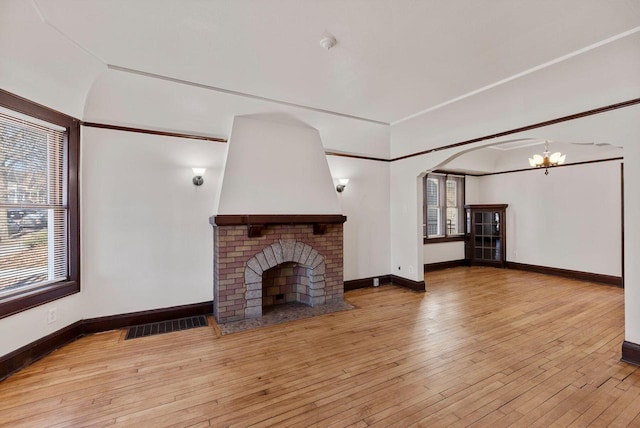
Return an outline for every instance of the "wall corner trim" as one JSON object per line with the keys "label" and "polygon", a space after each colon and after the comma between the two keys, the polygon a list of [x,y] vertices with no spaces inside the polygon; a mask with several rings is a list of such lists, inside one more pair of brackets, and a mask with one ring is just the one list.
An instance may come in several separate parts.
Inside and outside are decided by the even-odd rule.
{"label": "wall corner trim", "polygon": [[373,282],[374,278],[379,278],[379,285],[394,285],[409,289],[418,292],[425,292],[426,290],[424,281],[414,281],[394,275],[379,275],[381,276],[370,277],[359,279],[344,281],[344,291],[349,291],[364,288],[368,288],[373,287]]}
{"label": "wall corner trim", "polygon": [[82,331],[82,321],[78,321],[65,327],[5,355],[0,358],[0,382],[16,372],[30,365],[36,361],[67,344],[72,342],[83,336]]}
{"label": "wall corner trim", "polygon": [[418,292],[425,292],[426,288],[424,280],[420,281],[415,281],[394,275],[391,275],[391,284],[400,286]]}
{"label": "wall corner trim", "polygon": [[391,284],[391,275],[386,275],[382,275],[364,278],[352,280],[344,281],[344,291],[349,291],[364,288],[374,287],[373,282],[375,278],[379,279],[379,286]]}
{"label": "wall corner trim", "polygon": [[631,364],[635,365],[640,366],[640,345],[630,342],[625,340],[622,345],[622,350],[621,361]]}
{"label": "wall corner trim", "polygon": [[428,263],[424,264],[424,269],[423,267],[425,273],[430,272],[451,268],[465,266],[469,266],[471,261],[464,259],[456,260],[432,263]]}

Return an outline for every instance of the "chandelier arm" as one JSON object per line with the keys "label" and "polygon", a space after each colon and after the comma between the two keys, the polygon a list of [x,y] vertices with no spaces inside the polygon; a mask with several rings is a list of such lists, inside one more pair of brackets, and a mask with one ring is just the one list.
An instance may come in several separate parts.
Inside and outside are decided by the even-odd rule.
{"label": "chandelier arm", "polygon": [[548,175],[548,168],[563,164],[564,164],[566,156],[559,152],[555,152],[551,154],[548,147],[549,145],[549,140],[545,140],[544,145],[544,150],[542,155],[534,154],[532,158],[529,158],[529,162],[530,166],[538,168],[545,168],[545,175]]}

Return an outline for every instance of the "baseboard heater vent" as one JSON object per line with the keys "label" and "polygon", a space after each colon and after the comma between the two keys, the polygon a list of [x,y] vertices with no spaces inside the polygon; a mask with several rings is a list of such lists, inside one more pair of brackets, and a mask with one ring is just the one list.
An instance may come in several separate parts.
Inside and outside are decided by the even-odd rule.
{"label": "baseboard heater vent", "polygon": [[153,323],[144,324],[136,326],[128,327],[125,339],[126,340],[161,334],[207,326],[208,322],[206,316],[202,315],[190,317]]}

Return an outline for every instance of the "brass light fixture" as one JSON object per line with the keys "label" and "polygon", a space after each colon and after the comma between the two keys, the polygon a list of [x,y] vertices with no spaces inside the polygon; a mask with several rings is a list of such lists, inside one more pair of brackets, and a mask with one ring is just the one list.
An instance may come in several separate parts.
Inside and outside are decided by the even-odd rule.
{"label": "brass light fixture", "polygon": [[545,168],[545,175],[548,175],[548,168],[551,167],[564,164],[566,158],[566,154],[564,155],[559,152],[557,152],[550,154],[548,147],[549,141],[545,141],[544,146],[544,151],[542,155],[536,154],[533,155],[533,158],[529,158],[529,163],[531,167],[541,168],[541,167]]}

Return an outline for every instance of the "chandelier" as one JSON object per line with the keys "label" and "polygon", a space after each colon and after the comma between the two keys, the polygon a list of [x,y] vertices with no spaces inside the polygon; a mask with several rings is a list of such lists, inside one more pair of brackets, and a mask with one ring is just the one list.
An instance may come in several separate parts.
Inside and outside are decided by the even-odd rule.
{"label": "chandelier", "polygon": [[529,158],[529,163],[531,167],[541,168],[541,167],[545,168],[545,175],[548,175],[548,168],[551,167],[564,164],[566,156],[558,152],[551,154],[548,149],[548,141],[545,141],[544,146],[544,151],[542,155],[536,154],[533,155],[533,158]]}

